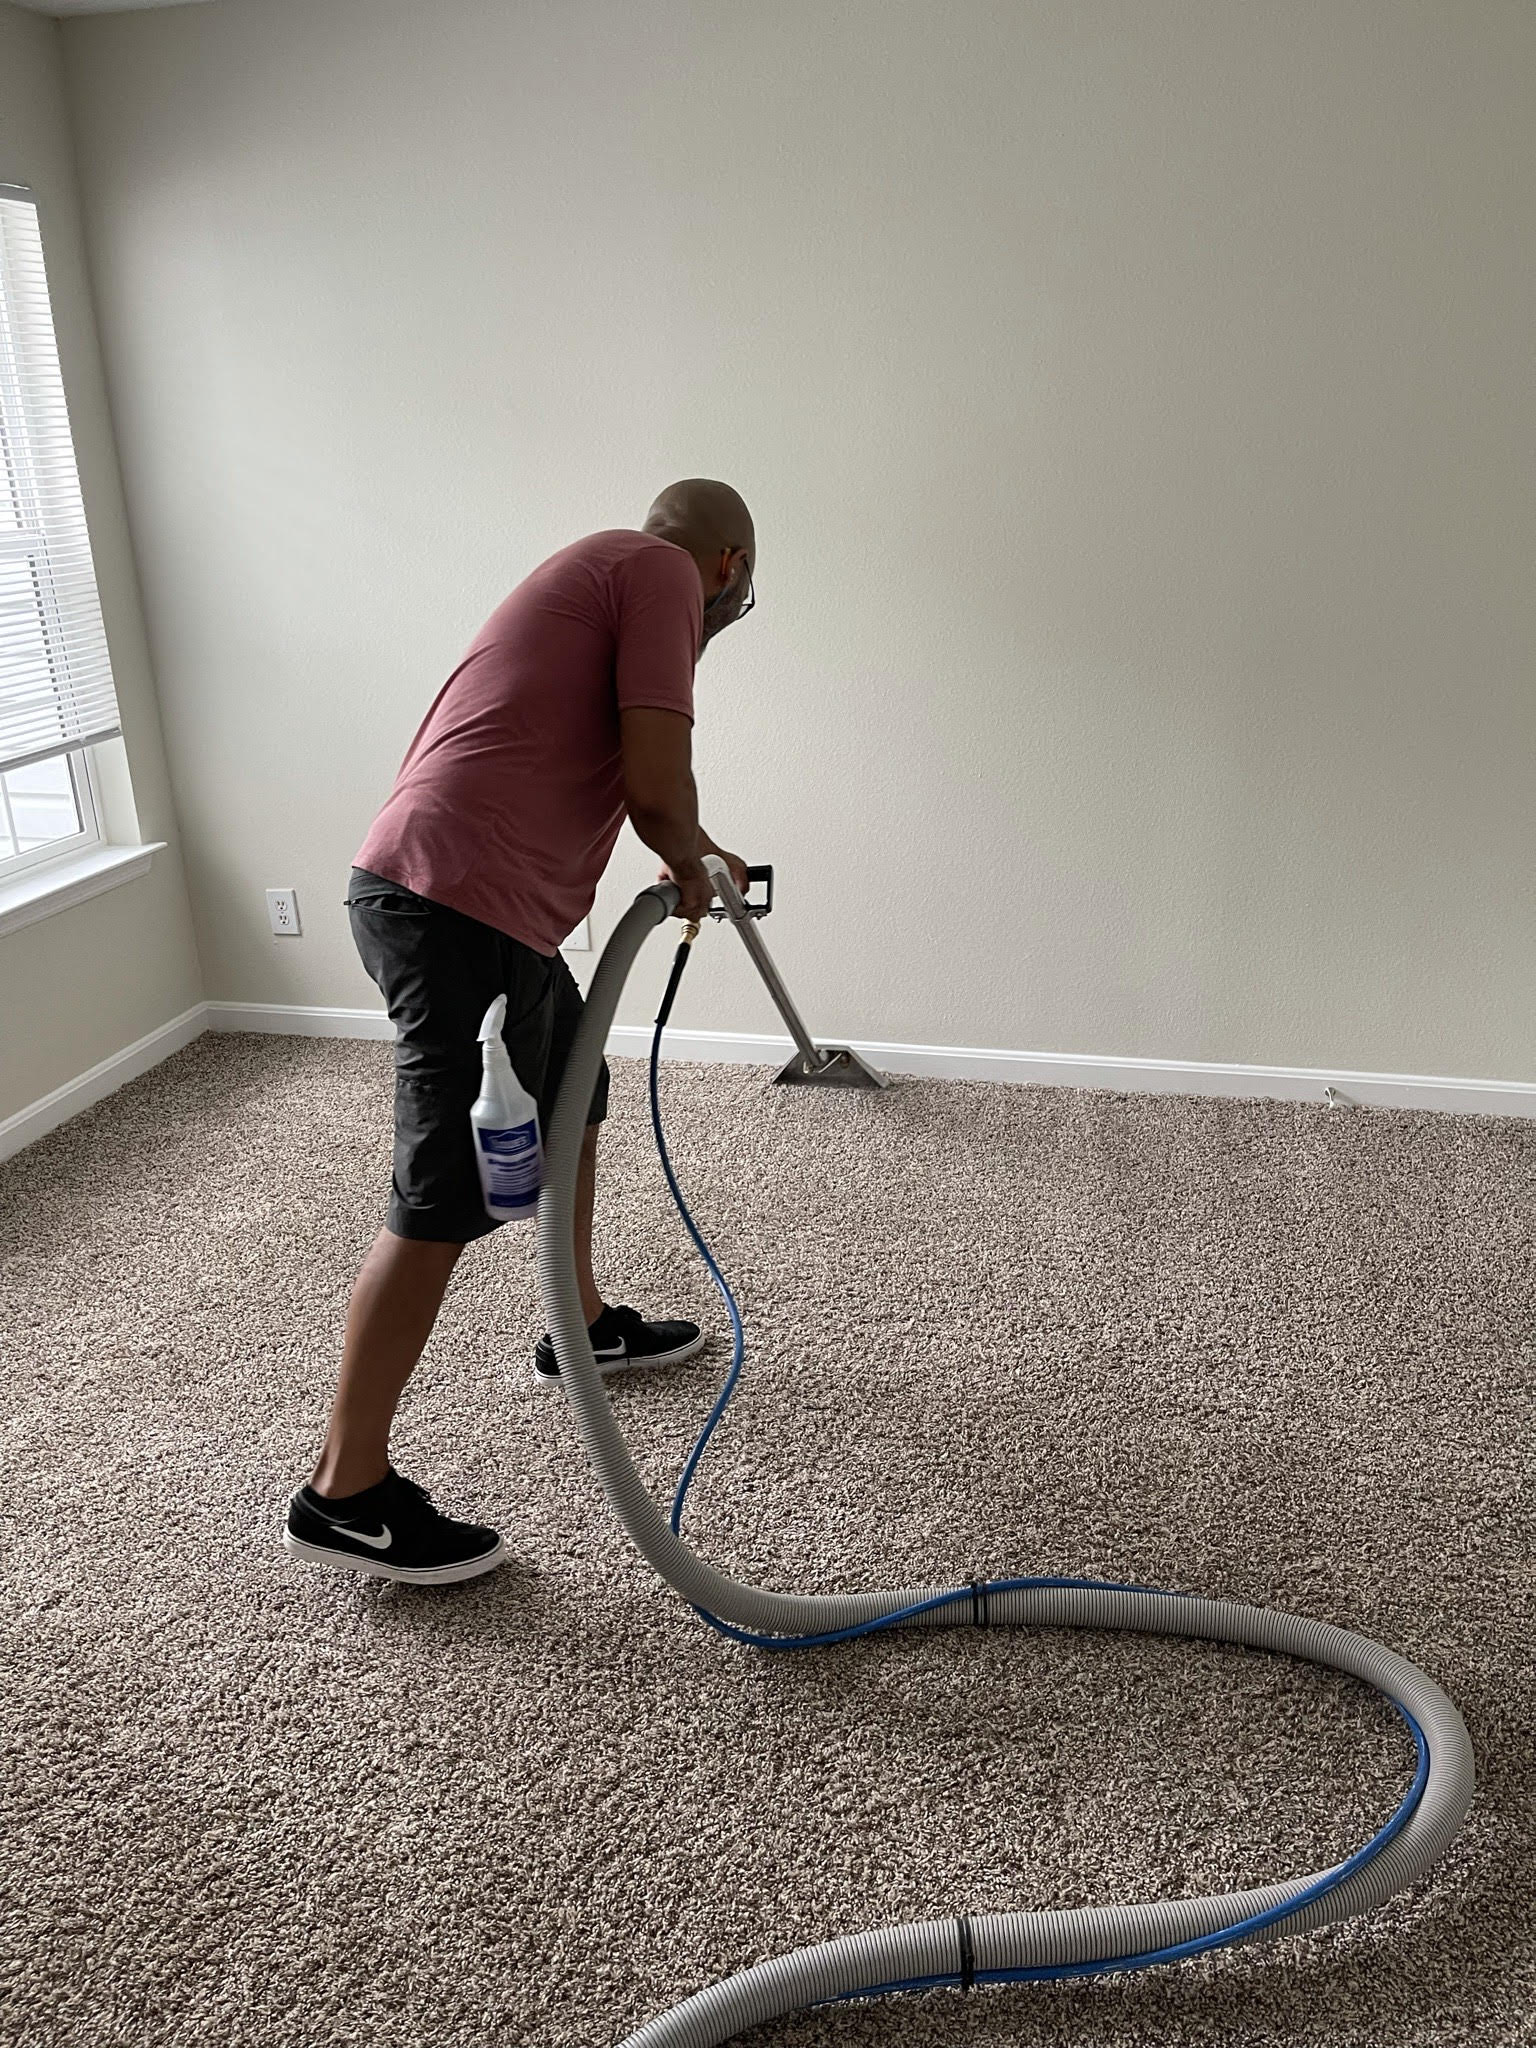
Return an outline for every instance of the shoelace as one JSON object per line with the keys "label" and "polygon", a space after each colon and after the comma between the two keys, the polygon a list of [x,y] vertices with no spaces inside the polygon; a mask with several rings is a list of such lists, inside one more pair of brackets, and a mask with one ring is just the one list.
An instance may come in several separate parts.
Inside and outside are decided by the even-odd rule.
{"label": "shoelace", "polygon": [[420,1518],[436,1517],[441,1518],[440,1512],[433,1505],[430,1494],[423,1486],[395,1473],[396,1487],[410,1498],[410,1504]]}

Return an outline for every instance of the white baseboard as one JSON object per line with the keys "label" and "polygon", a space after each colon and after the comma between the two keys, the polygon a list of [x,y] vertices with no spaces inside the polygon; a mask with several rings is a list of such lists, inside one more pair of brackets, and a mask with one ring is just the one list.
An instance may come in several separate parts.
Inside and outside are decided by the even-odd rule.
{"label": "white baseboard", "polygon": [[0,1123],[0,1160],[6,1159],[183,1048],[206,1029],[205,1006],[198,1004]]}
{"label": "white baseboard", "polygon": [[[1536,1083],[1332,1070],[858,1041],[854,1048],[874,1066],[894,1074],[1138,1092],[1325,1102],[1331,1093],[1339,1103],[1536,1119]],[[0,1123],[1,1161],[157,1064],[207,1030],[390,1040],[395,1033],[385,1013],[375,1009],[215,1002],[196,1006]],[[670,1029],[665,1042],[668,1058],[706,1062],[778,1066],[789,1057],[791,1040],[769,1035]],[[609,1034],[608,1049],[617,1056],[647,1057],[652,1036],[649,1026],[616,1026]]]}
{"label": "white baseboard", "polygon": [[248,1032],[314,1036],[392,1040],[396,1033],[385,1012],[370,1008],[352,1008],[217,1001],[206,1004],[208,1029],[219,1032]]}
{"label": "white baseboard", "polygon": [[[789,1037],[728,1032],[710,1032],[668,1027],[663,1043],[665,1058],[698,1062],[782,1066],[794,1048]],[[610,1029],[605,1049],[614,1056],[649,1058],[653,1032],[653,1026],[615,1026]]]}
{"label": "white baseboard", "polygon": [[[852,1047],[874,1067],[896,1074],[1134,1092],[1326,1102],[1330,1091],[1340,1104],[1437,1110],[1465,1114],[1536,1117],[1536,1085],[1491,1080],[1311,1069],[1237,1063],[1216,1063],[959,1047],[929,1046],[857,1040]],[[782,1065],[793,1049],[788,1037],[669,1029],[664,1043],[668,1058],[715,1062]],[[609,1049],[618,1055],[649,1056],[650,1027],[618,1026],[609,1033]]]}

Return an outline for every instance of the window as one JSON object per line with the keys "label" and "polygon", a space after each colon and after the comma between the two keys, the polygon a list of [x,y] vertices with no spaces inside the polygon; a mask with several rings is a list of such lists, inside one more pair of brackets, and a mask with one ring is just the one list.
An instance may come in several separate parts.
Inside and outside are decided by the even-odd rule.
{"label": "window", "polygon": [[119,718],[62,384],[35,201],[21,188],[0,186],[0,879],[96,845],[100,837],[87,748],[120,732]]}
{"label": "window", "polygon": [[0,774],[0,874],[95,845],[99,837],[94,797],[84,753],[73,752]]}

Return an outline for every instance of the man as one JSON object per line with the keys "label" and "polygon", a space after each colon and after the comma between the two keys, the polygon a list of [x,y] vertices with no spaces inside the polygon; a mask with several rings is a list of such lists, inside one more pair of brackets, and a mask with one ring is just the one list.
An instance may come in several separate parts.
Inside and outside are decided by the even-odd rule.
{"label": "man", "polygon": [[[653,503],[642,530],[602,531],[572,545],[539,567],[497,608],[434,702],[357,857],[347,901],[357,947],[397,1026],[394,1173],[388,1216],[357,1277],[349,1304],[338,1387],[319,1464],[290,1503],[284,1545],[301,1556],[372,1576],[434,1585],[488,1572],[505,1554],[496,1531],[446,1517],[389,1463],[389,1434],[399,1398],[432,1330],[451,1273],[466,1243],[495,1228],[484,1210],[468,1118],[480,1081],[479,1023],[499,993],[508,997],[504,1037],[514,1069],[548,1121],[582,1002],[558,946],[586,915],[626,814],[680,890],[679,918],[702,917],[714,893],[700,857],[720,853],[745,888],[745,865],[701,831],[691,761],[694,668],[708,639],[751,609],[756,536],[745,503],[726,484],[698,479],[673,484]],[[598,1127],[607,1110],[606,1066],[590,1107],[576,1200],[577,1265],[595,1353],[604,1371],[687,1359],[704,1341],[692,1322],[645,1322],[633,1309],[605,1305],[592,1273],[591,1237]],[[558,1385],[558,1368],[546,1335],[532,1362],[541,1383]]]}

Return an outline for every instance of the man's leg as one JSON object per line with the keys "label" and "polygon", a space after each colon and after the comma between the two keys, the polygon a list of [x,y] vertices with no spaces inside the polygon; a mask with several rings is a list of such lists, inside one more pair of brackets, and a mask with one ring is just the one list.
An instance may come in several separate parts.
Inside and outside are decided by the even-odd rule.
{"label": "man's leg", "polygon": [[289,1552],[307,1560],[372,1576],[424,1585],[450,1585],[494,1569],[507,1553],[495,1529],[452,1519],[435,1507],[423,1489],[395,1473],[389,1462],[389,1433],[401,1392],[429,1337],[462,1243],[408,1239],[386,1228],[376,1238],[354,1284],[347,1317],[341,1372],[324,1447],[312,1480],[291,1497],[282,1541]]}
{"label": "man's leg", "polygon": [[[587,1321],[599,1367],[605,1374],[631,1367],[675,1363],[695,1355],[704,1340],[696,1324],[684,1321],[647,1322],[632,1308],[605,1305],[593,1274],[592,1253],[596,1165],[600,1126],[607,1113],[610,1077],[604,1062],[595,1085],[579,1157],[573,1214],[575,1266],[584,1317]],[[582,1012],[582,997],[564,960],[557,957],[553,974],[554,1011],[540,1094],[541,1117],[546,1130]],[[547,1333],[535,1348],[534,1375],[547,1387],[559,1386],[559,1370],[551,1337]]]}
{"label": "man's leg", "polygon": [[[703,1339],[697,1325],[686,1321],[647,1322],[631,1308],[613,1309],[605,1304],[593,1275],[592,1250],[596,1165],[600,1123],[587,1124],[579,1157],[573,1219],[575,1263],[583,1310],[601,1370],[606,1373],[627,1367],[677,1363],[692,1356],[702,1347]],[[559,1373],[552,1339],[546,1334],[535,1349],[534,1374],[548,1386],[558,1385]]]}
{"label": "man's leg", "polygon": [[[462,1245],[402,1238],[386,1228],[379,1232],[356,1279],[349,1304],[339,1382],[321,1455],[310,1484],[316,1492],[328,1498],[348,1497],[380,1482],[389,1470],[388,1440],[399,1398],[428,1340]],[[590,1176],[587,1213],[590,1227]]]}
{"label": "man's leg", "polygon": [[401,1394],[431,1334],[453,1268],[467,1242],[488,1231],[468,1119],[480,1077],[475,1034],[491,996],[503,992],[498,933],[378,875],[354,869],[347,901],[362,964],[382,993],[397,1033],[392,1190],[386,1228],[379,1232],[355,1280],[348,1308],[340,1373],[325,1442],[311,1481],[291,1496],[283,1541],[289,1552],[309,1561],[418,1585],[451,1584],[493,1569],[506,1554],[496,1530],[447,1517],[420,1485],[392,1470],[389,1435]]}

